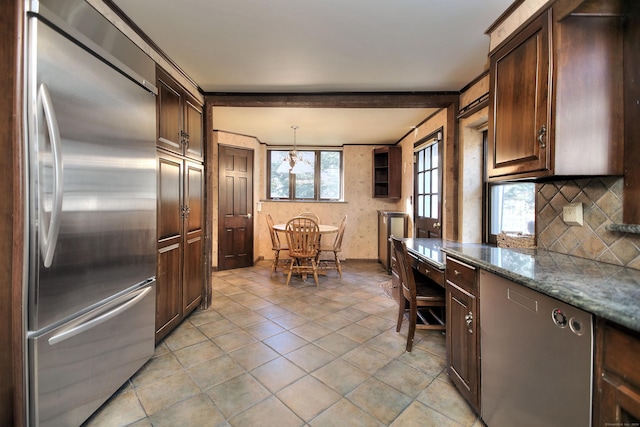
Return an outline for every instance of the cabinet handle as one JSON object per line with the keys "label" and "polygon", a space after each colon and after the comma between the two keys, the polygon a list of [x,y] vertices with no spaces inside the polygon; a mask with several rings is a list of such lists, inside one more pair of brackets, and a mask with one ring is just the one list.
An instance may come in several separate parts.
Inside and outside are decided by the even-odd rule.
{"label": "cabinet handle", "polygon": [[539,130],[538,133],[538,138],[537,138],[541,148],[546,148],[545,136],[546,134],[547,128],[546,130],[546,125],[543,124]]}
{"label": "cabinet handle", "polygon": [[454,269],[454,274],[457,276],[461,275],[462,273],[456,269]]}
{"label": "cabinet handle", "polygon": [[473,316],[472,312],[468,312],[470,313],[465,316],[465,319],[469,333],[473,333],[473,331],[471,327],[471,325],[473,321]]}
{"label": "cabinet handle", "polygon": [[190,207],[186,206],[182,206],[181,209],[181,216],[182,218],[186,218],[189,217],[190,211]]}

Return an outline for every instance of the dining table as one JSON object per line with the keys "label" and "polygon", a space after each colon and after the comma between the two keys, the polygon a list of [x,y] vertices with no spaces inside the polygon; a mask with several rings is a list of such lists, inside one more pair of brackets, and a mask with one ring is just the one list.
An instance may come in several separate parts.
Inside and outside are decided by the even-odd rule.
{"label": "dining table", "polygon": [[[327,234],[336,233],[339,229],[339,227],[331,225],[325,224],[318,224],[320,234]],[[284,224],[274,224],[273,229],[277,232],[286,232],[286,224],[282,223]]]}
{"label": "dining table", "polygon": [[[318,224],[319,231],[320,235],[320,241],[323,234],[327,234],[338,233],[339,227],[333,225],[323,224]],[[287,224],[283,223],[281,224],[273,224],[273,228],[276,232],[280,232],[285,233]],[[326,273],[323,268],[318,268],[318,274],[326,275]],[[306,274],[303,274],[303,280],[307,281],[306,280]]]}

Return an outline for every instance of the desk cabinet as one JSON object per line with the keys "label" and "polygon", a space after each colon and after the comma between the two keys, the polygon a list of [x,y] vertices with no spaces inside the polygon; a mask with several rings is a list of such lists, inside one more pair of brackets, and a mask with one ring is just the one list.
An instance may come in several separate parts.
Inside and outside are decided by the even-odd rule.
{"label": "desk cabinet", "polygon": [[462,395],[476,412],[480,413],[480,362],[479,311],[477,269],[457,259],[447,255],[445,273],[446,303],[446,331],[447,371],[451,380]]}

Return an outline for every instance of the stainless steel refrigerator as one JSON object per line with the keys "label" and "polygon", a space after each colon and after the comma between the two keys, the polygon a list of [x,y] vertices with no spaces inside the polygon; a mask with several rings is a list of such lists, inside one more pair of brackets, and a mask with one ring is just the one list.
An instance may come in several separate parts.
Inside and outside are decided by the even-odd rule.
{"label": "stainless steel refrigerator", "polygon": [[[156,174],[155,139],[156,132],[155,87],[148,81],[153,78],[154,62],[87,4],[77,0],[32,1],[25,16],[26,43],[25,146],[27,175],[24,180],[26,206],[29,217],[25,225],[27,254],[25,293],[27,304],[25,312],[28,376],[28,419],[31,426],[71,426],[81,424],[149,359],[154,351],[155,306]],[[150,75],[144,78],[136,69]]]}

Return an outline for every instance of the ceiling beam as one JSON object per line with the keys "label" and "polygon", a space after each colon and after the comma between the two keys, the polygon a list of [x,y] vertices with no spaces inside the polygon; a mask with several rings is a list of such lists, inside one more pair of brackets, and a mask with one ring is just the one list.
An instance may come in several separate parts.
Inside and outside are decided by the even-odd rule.
{"label": "ceiling beam", "polygon": [[459,100],[460,92],[359,92],[355,93],[350,92],[346,93],[210,93],[204,95],[206,103],[212,106],[239,107],[275,107],[298,108],[439,108],[446,107]]}

